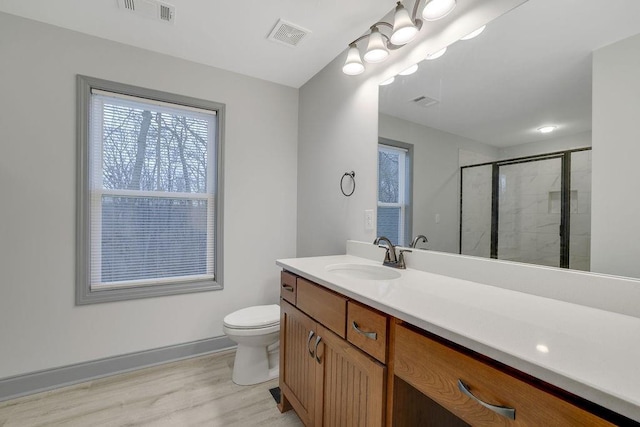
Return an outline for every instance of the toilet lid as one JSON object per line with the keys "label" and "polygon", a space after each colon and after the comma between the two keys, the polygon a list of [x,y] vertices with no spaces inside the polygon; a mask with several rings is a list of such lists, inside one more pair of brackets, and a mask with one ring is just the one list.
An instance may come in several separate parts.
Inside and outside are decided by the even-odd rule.
{"label": "toilet lid", "polygon": [[268,305],[254,306],[238,310],[228,315],[224,319],[224,324],[233,328],[243,329],[260,328],[276,325],[280,322],[280,309],[279,305],[274,304],[272,305]]}

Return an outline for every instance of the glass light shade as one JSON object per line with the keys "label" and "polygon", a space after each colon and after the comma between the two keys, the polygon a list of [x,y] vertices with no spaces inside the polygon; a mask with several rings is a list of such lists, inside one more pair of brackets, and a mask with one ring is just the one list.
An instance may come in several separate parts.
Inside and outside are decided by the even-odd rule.
{"label": "glass light shade", "polygon": [[359,50],[355,45],[351,45],[349,49],[345,63],[342,70],[344,74],[351,75],[356,75],[361,74],[364,70],[364,66],[361,59]]}
{"label": "glass light shade", "polygon": [[423,10],[422,15],[423,19],[427,21],[434,21],[442,18],[449,14],[455,8],[456,4],[456,0],[428,0]]}
{"label": "glass light shade", "polygon": [[369,36],[369,40],[367,50],[364,56],[364,60],[369,63],[376,63],[384,61],[388,57],[389,53],[382,36],[377,28],[373,28]]}
{"label": "glass light shade", "polygon": [[395,81],[395,77],[392,77],[384,81],[379,84],[381,86],[385,86],[390,84],[394,82]]}
{"label": "glass light shade", "polygon": [[394,21],[392,34],[390,39],[391,43],[397,46],[403,45],[414,39],[418,32],[418,28],[413,23],[407,11],[399,1],[394,16]]}
{"label": "glass light shade", "polygon": [[444,55],[447,49],[447,47],[444,48],[431,54],[428,54],[426,57],[427,60],[434,60],[439,58]]}
{"label": "glass light shade", "polygon": [[485,30],[486,26],[487,25],[484,25],[476,30],[461,38],[460,40],[467,40],[472,39],[476,37],[482,33]]}
{"label": "glass light shade", "polygon": [[411,66],[403,71],[398,74],[404,76],[410,75],[414,73],[418,70],[418,64],[415,64]]}

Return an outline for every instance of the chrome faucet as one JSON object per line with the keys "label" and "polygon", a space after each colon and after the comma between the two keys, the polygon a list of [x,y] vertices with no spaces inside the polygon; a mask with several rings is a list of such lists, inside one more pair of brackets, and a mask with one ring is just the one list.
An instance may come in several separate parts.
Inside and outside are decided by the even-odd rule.
{"label": "chrome faucet", "polygon": [[415,248],[419,241],[422,240],[426,243],[428,243],[428,240],[426,236],[422,235],[417,235],[412,241],[410,247]]}
{"label": "chrome faucet", "polygon": [[[382,248],[386,249],[385,257],[383,263],[384,266],[387,266],[402,269],[406,268],[404,257],[404,252],[411,252],[411,250],[400,250],[398,256],[396,256],[395,246],[391,242],[389,239],[383,236],[379,236],[374,240],[373,244],[377,245]],[[380,244],[381,241],[385,242],[388,246],[380,245]]]}

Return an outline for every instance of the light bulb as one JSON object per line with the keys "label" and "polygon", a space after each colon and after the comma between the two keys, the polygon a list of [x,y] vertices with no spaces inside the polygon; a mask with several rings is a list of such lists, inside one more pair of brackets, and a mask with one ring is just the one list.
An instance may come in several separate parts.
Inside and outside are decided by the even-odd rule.
{"label": "light bulb", "polygon": [[356,45],[351,45],[349,49],[345,63],[342,70],[344,74],[351,75],[356,75],[361,74],[364,70],[364,66],[360,57],[360,53]]}
{"label": "light bulb", "polygon": [[418,32],[418,28],[413,23],[407,11],[399,1],[396,7],[392,34],[390,39],[391,43],[397,46],[403,45],[414,39]]}
{"label": "light bulb", "polygon": [[389,53],[382,36],[378,29],[374,27],[371,32],[369,36],[369,41],[366,53],[364,55],[364,60],[369,63],[376,63],[384,61],[388,57]]}
{"label": "light bulb", "polygon": [[485,25],[481,27],[463,37],[459,40],[469,40],[474,38],[481,34],[485,29],[486,27],[486,25]]}
{"label": "light bulb", "polygon": [[418,64],[415,64],[411,66],[403,71],[398,74],[404,76],[410,75],[414,73],[418,70]]}
{"label": "light bulb", "polygon": [[447,49],[447,47],[433,53],[427,55],[426,58],[428,60],[434,60],[439,58],[444,55]]}
{"label": "light bulb", "polygon": [[434,21],[442,18],[449,14],[456,6],[456,0],[428,0],[423,10],[422,15],[423,19],[427,21]]}

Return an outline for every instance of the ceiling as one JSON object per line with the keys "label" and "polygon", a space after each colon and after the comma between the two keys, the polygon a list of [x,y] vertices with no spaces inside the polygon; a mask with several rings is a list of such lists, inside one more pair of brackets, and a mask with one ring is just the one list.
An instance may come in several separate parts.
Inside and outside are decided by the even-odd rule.
{"label": "ceiling", "polygon": [[[640,33],[640,0],[530,0],[489,24],[485,32],[475,39],[455,42],[441,59],[421,62],[418,73],[404,77],[397,77],[395,82],[388,86],[382,86],[380,94],[380,112],[499,147],[504,147],[579,133],[591,130],[591,58],[594,50],[636,34]],[[409,101],[420,96],[426,96],[438,100],[437,104],[427,107],[416,105]],[[542,136],[536,129],[547,124],[558,125],[558,131]]]}
{"label": "ceiling", "polygon": [[[396,3],[392,0],[257,0],[235,1],[205,0],[167,0],[176,8],[174,24],[159,22],[132,14],[119,8],[116,0],[0,0],[0,11],[47,23],[110,40],[193,61],[296,88],[300,87],[344,50],[350,42],[365,32],[369,26],[392,9]],[[312,31],[296,48],[269,41],[267,37],[280,18]]]}

